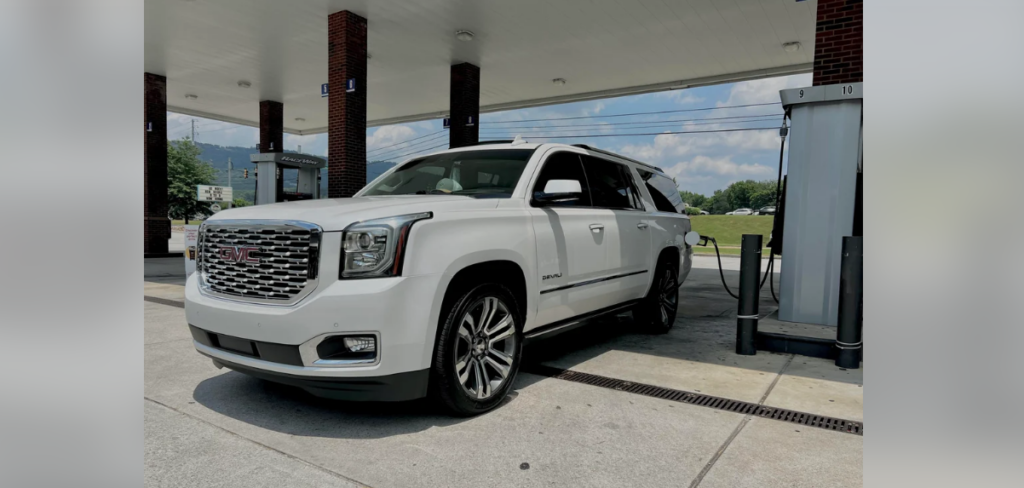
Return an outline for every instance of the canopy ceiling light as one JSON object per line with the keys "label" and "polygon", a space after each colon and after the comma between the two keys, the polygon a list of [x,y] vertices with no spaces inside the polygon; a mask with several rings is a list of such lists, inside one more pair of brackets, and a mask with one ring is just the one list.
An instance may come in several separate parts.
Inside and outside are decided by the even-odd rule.
{"label": "canopy ceiling light", "polygon": [[251,86],[251,82],[245,80],[241,80],[237,82],[237,86],[241,87],[242,88],[250,88]]}
{"label": "canopy ceiling light", "polygon": [[801,47],[801,42],[787,42],[782,45],[786,52],[798,52]]}
{"label": "canopy ceiling light", "polygon": [[187,94],[186,93],[185,98],[191,100],[195,100],[199,97],[197,95],[193,94]]}
{"label": "canopy ceiling light", "polygon": [[552,82],[553,84],[561,86],[566,84],[566,80],[563,78],[556,78],[552,80]]}
{"label": "canopy ceiling light", "polygon": [[461,41],[467,42],[472,41],[474,37],[474,33],[468,30],[457,30],[456,33],[456,38]]}

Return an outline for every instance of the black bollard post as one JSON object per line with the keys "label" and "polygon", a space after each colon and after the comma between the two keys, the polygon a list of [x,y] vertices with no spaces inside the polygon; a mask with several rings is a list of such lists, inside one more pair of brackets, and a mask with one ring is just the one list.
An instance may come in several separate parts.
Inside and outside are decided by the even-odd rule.
{"label": "black bollard post", "polygon": [[742,238],[741,251],[739,298],[737,321],[737,330],[736,353],[742,355],[756,355],[755,338],[757,332],[760,272],[762,245],[762,236],[758,234],[744,234]]}
{"label": "black bollard post", "polygon": [[862,292],[863,264],[863,236],[847,236],[843,238],[841,262],[838,313],[838,321],[836,345],[839,351],[835,364],[839,367],[851,369],[859,369],[862,346]]}

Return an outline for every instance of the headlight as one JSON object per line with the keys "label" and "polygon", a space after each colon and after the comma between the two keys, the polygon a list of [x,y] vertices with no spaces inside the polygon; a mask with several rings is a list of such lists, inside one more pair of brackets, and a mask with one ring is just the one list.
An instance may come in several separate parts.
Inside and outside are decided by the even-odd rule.
{"label": "headlight", "polygon": [[343,234],[342,254],[340,274],[340,278],[400,276],[406,246],[411,226],[417,221],[432,218],[432,212],[426,212],[355,223],[346,228]]}

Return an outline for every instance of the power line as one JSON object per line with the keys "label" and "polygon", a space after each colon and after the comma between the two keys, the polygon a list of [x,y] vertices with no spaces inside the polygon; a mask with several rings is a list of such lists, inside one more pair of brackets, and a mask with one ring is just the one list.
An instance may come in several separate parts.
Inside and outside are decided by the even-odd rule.
{"label": "power line", "polygon": [[388,146],[379,147],[367,152],[374,152],[392,147],[420,139],[445,132],[445,129],[441,129],[443,130],[437,132],[418,137],[400,142],[392,144]]}
{"label": "power line", "polygon": [[373,155],[369,155],[367,156],[377,159],[391,158],[394,154],[409,150],[415,147],[436,142],[447,138],[447,134],[445,134],[440,136],[425,140],[400,148]]}
{"label": "power line", "polygon": [[535,119],[528,119],[509,121],[502,121],[482,122],[480,123],[496,124],[558,120],[590,119],[595,118],[603,118],[620,117],[655,114],[672,113],[691,112],[712,110],[753,107],[762,106],[778,105],[782,102],[772,102],[770,103],[748,104],[741,105],[687,109],[681,109],[661,111],[641,112],[621,114],[582,116]]}
{"label": "power line", "polygon": [[450,143],[444,142],[446,143],[436,145],[432,147],[428,147],[424,149],[416,150],[399,155],[390,159],[397,160],[409,156],[413,156],[413,154],[418,154],[421,152],[425,152],[431,149],[435,149],[439,147],[442,147]]}
{"label": "power line", "polygon": [[569,138],[615,137],[632,136],[650,136],[667,135],[690,134],[713,133],[743,131],[766,130],[778,130],[778,127],[760,127],[756,128],[744,128],[722,129],[699,131],[685,131],[646,133],[610,134],[591,134],[575,135],[553,136],[528,136],[533,139],[546,139]]}
{"label": "power line", "polygon": [[[643,124],[684,122],[695,121],[718,120],[745,119],[751,119],[765,117],[783,116],[784,112],[774,114],[748,115],[739,116],[719,117],[711,117],[684,119],[674,119],[658,121],[642,121],[620,122],[611,122],[591,124],[548,125],[543,127],[547,128],[570,127],[586,127],[590,126],[595,127]],[[506,126],[493,129],[520,128],[527,128],[538,127],[533,125],[527,125],[525,126]],[[481,130],[490,129],[481,127]]]}
{"label": "power line", "polygon": [[[591,131],[602,127],[591,127],[571,129],[556,129],[548,131],[548,127],[525,127],[514,130],[529,131],[567,132],[586,131]],[[703,123],[695,122],[688,125],[707,125],[752,123],[771,122],[771,119],[761,118],[763,119],[732,121],[726,121],[704,122]],[[670,123],[660,122],[653,125],[624,127],[624,129],[633,129],[656,128],[678,125],[675,123]],[[501,131],[498,133],[507,133],[511,130],[504,128],[492,128],[490,129],[480,129],[490,131],[489,133],[496,133],[493,131]],[[780,115],[771,117],[782,117],[781,113]]]}

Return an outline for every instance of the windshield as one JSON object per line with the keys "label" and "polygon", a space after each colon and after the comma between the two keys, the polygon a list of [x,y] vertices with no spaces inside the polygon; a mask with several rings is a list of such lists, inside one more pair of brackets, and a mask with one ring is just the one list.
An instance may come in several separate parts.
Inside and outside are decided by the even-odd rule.
{"label": "windshield", "polygon": [[534,149],[493,149],[439,154],[410,161],[390,174],[375,181],[363,192],[363,196],[427,194],[450,194],[486,197],[506,198],[510,197]]}

